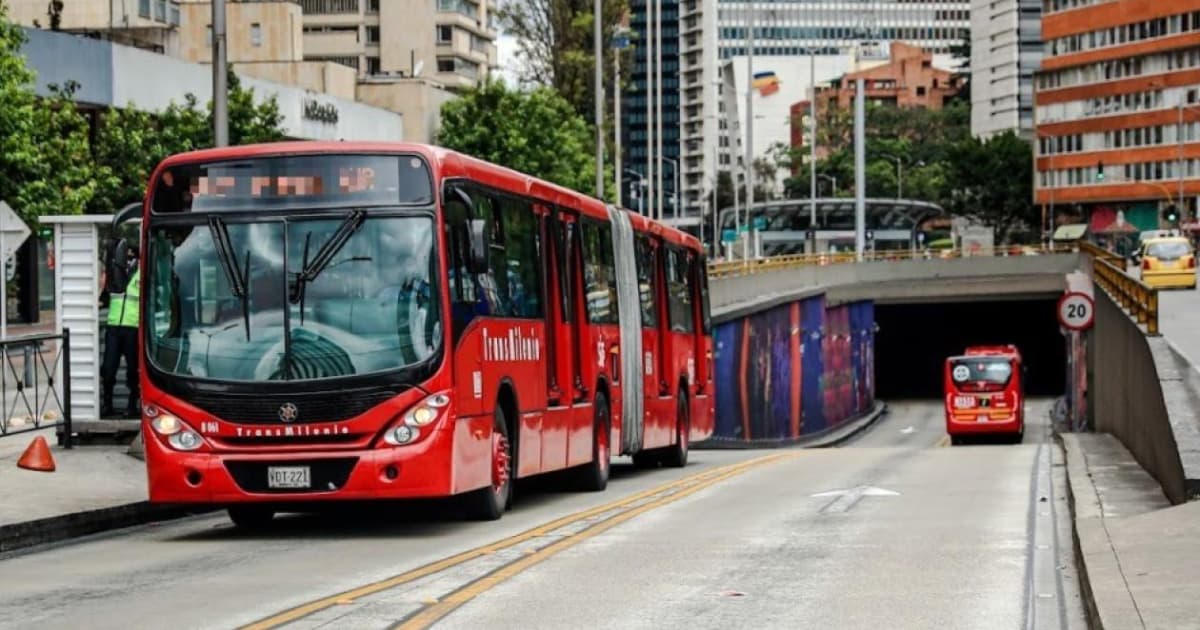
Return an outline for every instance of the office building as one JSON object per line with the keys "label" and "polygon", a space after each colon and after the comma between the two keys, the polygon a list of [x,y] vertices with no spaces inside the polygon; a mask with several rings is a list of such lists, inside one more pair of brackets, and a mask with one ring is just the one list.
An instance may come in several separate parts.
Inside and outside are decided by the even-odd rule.
{"label": "office building", "polygon": [[973,0],[971,15],[971,67],[972,134],[985,138],[1012,129],[1024,138],[1031,138],[1033,125],[1033,75],[1042,59],[1041,22],[1042,0]]}
{"label": "office building", "polygon": [[1180,206],[1181,219],[1194,217],[1196,195],[1200,192],[1200,2],[1193,0],[1047,0],[1043,6],[1042,31],[1045,55],[1035,81],[1036,164],[1035,197],[1046,213],[1046,228],[1080,218],[1088,220],[1093,233],[1100,234],[1156,229],[1167,224],[1163,211],[1170,205]]}
{"label": "office building", "polygon": [[[622,98],[623,169],[624,169],[622,198],[625,206],[647,214],[654,213],[658,197],[648,200],[643,179],[650,170],[648,161],[657,154],[657,94],[650,93],[655,72],[656,51],[651,49],[650,42],[657,34],[657,21],[650,21],[647,10],[661,5],[661,67],[662,153],[664,160],[661,166],[657,163],[653,166],[656,181],[661,168],[663,218],[669,218],[675,215],[676,175],[675,168],[681,153],[680,139],[681,125],[680,54],[680,0],[631,0],[630,28],[634,35],[633,67]],[[652,97],[655,107],[649,111]]]}

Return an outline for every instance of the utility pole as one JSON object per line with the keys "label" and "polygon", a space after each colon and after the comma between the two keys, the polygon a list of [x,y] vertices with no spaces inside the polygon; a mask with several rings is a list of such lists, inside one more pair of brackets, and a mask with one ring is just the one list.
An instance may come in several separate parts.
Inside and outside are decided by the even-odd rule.
{"label": "utility pole", "polygon": [[623,188],[622,183],[622,150],[621,127],[621,99],[622,95],[620,62],[623,50],[628,46],[628,39],[623,27],[614,37],[615,59],[614,64],[614,99],[615,147],[614,164],[616,203],[618,207],[622,207]]}
{"label": "utility pole", "polygon": [[749,259],[750,221],[750,214],[753,206],[755,177],[754,168],[753,137],[753,100],[754,78],[753,62],[755,39],[754,35],[755,9],[751,1],[747,14],[747,69],[746,118],[747,124],[746,139],[746,150],[747,188],[745,205],[746,237],[743,243],[743,259]]}
{"label": "utility pole", "polygon": [[226,7],[225,0],[212,0],[213,73],[213,116],[215,147],[227,147],[229,143],[228,133],[227,76],[226,68],[227,64],[226,35]]}
{"label": "utility pole", "polygon": [[604,49],[602,45],[602,0],[594,0],[594,26],[593,30],[595,66],[594,73],[595,132],[596,190],[596,198],[603,200],[604,196],[604,92],[603,77]]}
{"label": "utility pole", "polygon": [[646,32],[647,46],[645,50],[646,96],[646,181],[650,187],[645,190],[646,198],[646,215],[654,219],[654,211],[652,207],[651,198],[653,194],[654,168],[653,120],[654,88],[653,57],[654,43],[653,33],[654,5],[647,0],[647,11]]}
{"label": "utility pole", "polygon": [[662,99],[662,0],[656,0],[656,21],[655,26],[656,32],[655,39],[656,61],[655,65],[656,79],[655,84],[656,94],[655,99],[656,113],[654,118],[656,127],[655,137],[656,141],[657,168],[655,172],[655,181],[657,216],[660,221],[663,217],[663,171],[662,116],[663,112]]}
{"label": "utility pole", "polygon": [[815,75],[815,51],[810,48],[810,82],[811,86],[810,109],[810,223],[809,228],[812,233],[812,239],[810,245],[810,253],[816,253],[816,202],[817,192],[816,159],[817,129],[816,109],[817,87]]}
{"label": "utility pole", "polygon": [[854,132],[855,136],[855,164],[856,176],[855,187],[856,191],[855,210],[855,238],[856,256],[859,261],[863,260],[866,246],[865,230],[865,83],[863,77],[856,80]]}

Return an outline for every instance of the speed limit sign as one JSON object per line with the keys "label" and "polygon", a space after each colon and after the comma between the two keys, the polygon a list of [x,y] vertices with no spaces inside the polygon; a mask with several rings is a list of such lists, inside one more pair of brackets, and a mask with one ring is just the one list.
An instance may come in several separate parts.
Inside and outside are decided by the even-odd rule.
{"label": "speed limit sign", "polygon": [[1068,329],[1077,331],[1084,330],[1091,327],[1094,317],[1094,303],[1091,297],[1086,294],[1077,292],[1069,292],[1064,294],[1058,303],[1058,318],[1061,325]]}

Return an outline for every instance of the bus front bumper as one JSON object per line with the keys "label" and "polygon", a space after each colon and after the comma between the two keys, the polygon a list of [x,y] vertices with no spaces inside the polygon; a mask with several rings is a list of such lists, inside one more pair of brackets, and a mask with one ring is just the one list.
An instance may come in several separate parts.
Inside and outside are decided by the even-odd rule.
{"label": "bus front bumper", "polygon": [[[455,479],[455,463],[473,459],[479,449],[469,444],[455,444],[457,430],[436,431],[428,439],[408,446],[351,450],[315,450],[303,452],[180,452],[171,449],[155,438],[145,440],[150,501],[154,503],[189,504],[279,503],[296,504],[314,502],[377,500],[447,496],[466,489],[464,484],[483,480]],[[308,488],[272,488],[271,473],[277,476],[306,479]]]}

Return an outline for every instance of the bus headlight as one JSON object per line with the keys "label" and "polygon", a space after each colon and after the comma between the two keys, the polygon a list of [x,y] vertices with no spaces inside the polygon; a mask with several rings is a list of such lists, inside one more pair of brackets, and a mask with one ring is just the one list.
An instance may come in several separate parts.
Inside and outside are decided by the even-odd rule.
{"label": "bus headlight", "polygon": [[386,443],[395,446],[400,446],[410,444],[420,439],[423,433],[422,429],[436,422],[444,416],[450,403],[450,399],[447,393],[437,393],[426,398],[401,415],[398,422],[384,432],[383,438]]}
{"label": "bus headlight", "polygon": [[180,451],[193,451],[199,449],[203,444],[203,438],[177,417],[169,413],[159,411],[150,419],[150,424],[156,433],[165,438],[168,444],[173,448]]}

